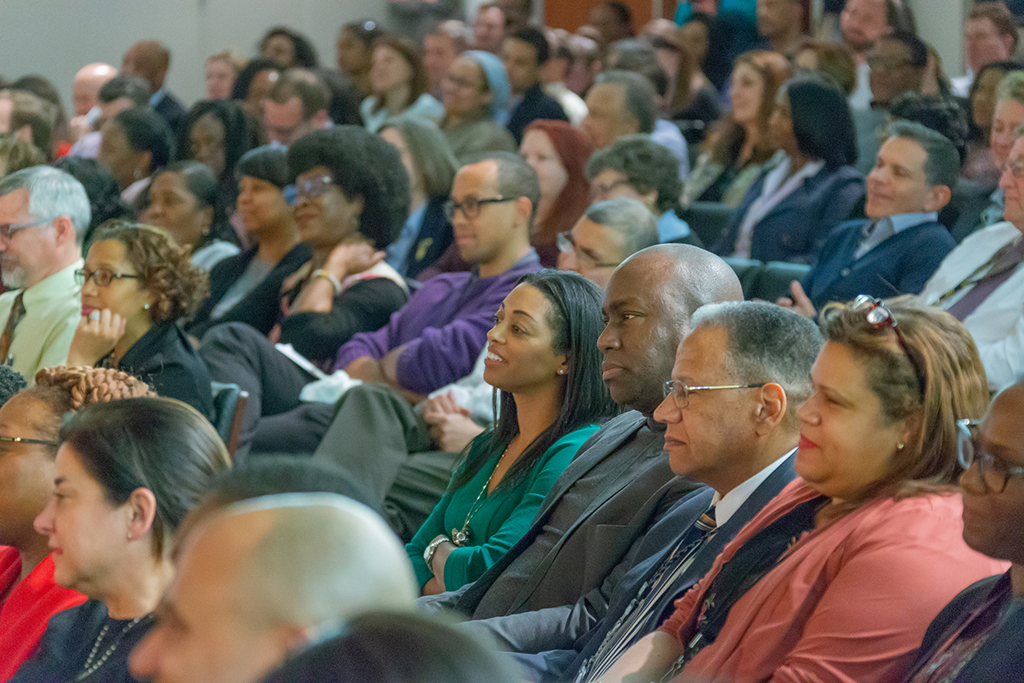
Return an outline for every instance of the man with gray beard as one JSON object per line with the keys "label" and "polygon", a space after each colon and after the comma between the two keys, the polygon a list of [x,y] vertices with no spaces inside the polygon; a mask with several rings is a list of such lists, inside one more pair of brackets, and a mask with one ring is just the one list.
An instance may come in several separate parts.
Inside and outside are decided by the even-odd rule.
{"label": "man with gray beard", "polygon": [[[39,369],[65,364],[75,330],[81,321],[80,288],[76,281],[76,271],[84,267],[81,255],[82,239],[91,217],[89,200],[82,185],[70,175],[48,166],[37,166],[14,173],[0,180],[0,269],[4,286],[12,290],[0,295],[0,361],[16,370],[31,383]],[[111,286],[132,286],[131,279],[136,273],[112,273],[116,277]]]}

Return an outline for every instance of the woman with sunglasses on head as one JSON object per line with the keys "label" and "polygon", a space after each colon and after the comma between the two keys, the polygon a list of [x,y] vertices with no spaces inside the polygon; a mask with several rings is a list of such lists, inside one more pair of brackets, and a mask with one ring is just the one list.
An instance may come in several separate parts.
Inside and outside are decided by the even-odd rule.
{"label": "woman with sunglasses on head", "polygon": [[969,333],[949,314],[896,299],[888,305],[867,296],[852,303],[826,307],[821,324],[827,341],[812,369],[813,394],[797,413],[801,428],[795,467],[798,477],[729,542],[706,576],[677,602],[675,612],[661,628],[630,649],[600,681],[647,680],[823,681],[869,683],[903,679],[928,624],[946,603],[972,582],[1006,569],[1004,564],[980,554],[963,543],[960,518],[963,507],[954,484],[962,470],[957,455],[957,420],[982,415],[988,399],[984,370]]}
{"label": "woman with sunglasses on head", "polygon": [[[54,560],[46,538],[33,529],[34,518],[46,507],[52,493],[59,431],[66,416],[87,405],[119,399],[154,395],[149,386],[127,373],[103,368],[59,368],[41,370],[36,376],[34,386],[20,391],[0,406],[0,680],[7,681],[34,652],[51,616],[85,601],[86,596],[54,582]],[[3,371],[15,374],[24,389],[24,380],[4,366]]]}
{"label": "woman with sunglasses on head", "polygon": [[188,253],[177,245],[169,234],[160,228],[123,221],[112,221],[98,228],[82,269],[76,273],[81,286],[82,316],[69,350],[68,365],[107,367],[126,371],[151,384],[159,394],[186,402],[208,417],[213,415],[211,380],[206,368],[176,321],[189,314],[202,299],[208,289],[205,274],[190,263]]}
{"label": "woman with sunglasses on head", "polygon": [[477,579],[524,534],[550,488],[600,422],[616,411],[600,378],[597,338],[603,327],[600,310],[602,293],[599,287],[577,274],[549,270],[525,276],[503,301],[489,334],[483,379],[495,389],[500,408],[495,428],[475,438],[467,448],[465,458],[456,470],[447,491],[406,548],[424,594],[454,590]]}
{"label": "woman with sunglasses on head", "polygon": [[966,470],[960,478],[963,502],[964,539],[969,546],[990,557],[1012,562],[1008,572],[979,581],[967,588],[943,609],[930,626],[925,636],[912,674],[906,679],[907,683],[973,682],[1018,680],[1024,651],[1024,610],[1020,609],[1024,588],[1024,443],[1020,438],[1020,424],[1024,416],[1024,381],[1019,381],[997,395],[981,423],[970,420],[960,420],[960,463]]}
{"label": "woman with sunglasses on head", "polygon": [[152,613],[174,576],[171,538],[188,511],[200,501],[216,474],[230,466],[226,450],[215,430],[204,417],[182,402],[164,398],[127,398],[83,407],[60,428],[51,499],[35,520],[35,530],[47,537],[52,553],[55,583],[82,593],[90,599],[51,618],[35,655],[20,667],[11,680],[26,683],[77,681],[108,683],[135,681],[126,668],[129,653],[153,625]]}

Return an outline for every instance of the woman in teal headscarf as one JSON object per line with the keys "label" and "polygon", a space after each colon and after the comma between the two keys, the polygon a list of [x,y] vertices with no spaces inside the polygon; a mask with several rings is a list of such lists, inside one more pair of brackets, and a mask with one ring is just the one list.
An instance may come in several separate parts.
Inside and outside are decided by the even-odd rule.
{"label": "woman in teal headscarf", "polygon": [[490,53],[481,51],[466,51],[453,61],[442,83],[442,103],[446,111],[441,126],[456,157],[463,163],[481,153],[500,151],[516,152],[517,148],[515,141],[504,126],[510,94],[510,86],[504,66],[499,58]]}

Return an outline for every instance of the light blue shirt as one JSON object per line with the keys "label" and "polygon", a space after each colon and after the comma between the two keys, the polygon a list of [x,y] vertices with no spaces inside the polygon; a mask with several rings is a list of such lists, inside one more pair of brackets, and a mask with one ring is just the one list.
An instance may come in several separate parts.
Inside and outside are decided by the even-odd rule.
{"label": "light blue shirt", "polygon": [[662,243],[671,242],[686,237],[690,234],[690,229],[687,223],[676,215],[672,209],[663,213],[657,222],[657,226],[659,234],[659,241]]}
{"label": "light blue shirt", "polygon": [[910,213],[884,217],[879,219],[865,228],[865,235],[862,239],[861,243],[854,255],[855,259],[859,259],[886,239],[911,227],[927,222],[937,222],[937,212],[923,212],[921,213]]}
{"label": "light blue shirt", "polygon": [[424,218],[427,202],[425,201],[410,213],[400,233],[393,243],[387,247],[385,261],[387,263],[404,277],[407,273],[405,268],[409,251],[414,244]]}
{"label": "light blue shirt", "polygon": [[162,87],[154,93],[151,97],[149,101],[149,105],[155,108],[158,104],[165,96],[165,88]]}

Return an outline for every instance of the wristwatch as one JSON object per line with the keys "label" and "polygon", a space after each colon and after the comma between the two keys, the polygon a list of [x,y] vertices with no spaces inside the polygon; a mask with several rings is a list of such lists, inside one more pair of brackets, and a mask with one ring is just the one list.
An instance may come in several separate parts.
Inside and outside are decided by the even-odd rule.
{"label": "wristwatch", "polygon": [[443,543],[450,540],[446,536],[442,534],[434,538],[426,547],[423,553],[423,558],[429,570],[433,571],[431,563],[434,555],[438,547]]}

